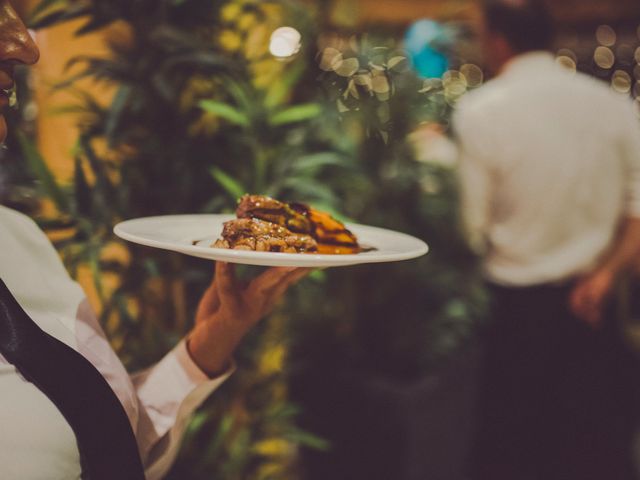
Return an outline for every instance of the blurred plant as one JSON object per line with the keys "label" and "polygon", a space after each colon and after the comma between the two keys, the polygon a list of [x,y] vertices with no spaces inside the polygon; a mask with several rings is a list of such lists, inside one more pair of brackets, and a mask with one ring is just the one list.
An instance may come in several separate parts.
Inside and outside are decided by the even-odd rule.
{"label": "blurred plant", "polygon": [[232,80],[224,84],[230,94],[227,101],[208,99],[201,100],[197,103],[204,112],[222,120],[219,132],[227,138],[228,148],[237,159],[235,167],[223,165],[211,167],[210,174],[227,194],[227,204],[232,204],[245,192],[258,192],[275,197],[307,200],[334,210],[338,201],[333,191],[322,182],[322,170],[329,167],[349,168],[351,153],[348,144],[341,146],[332,141],[327,128],[322,125],[331,116],[331,112],[323,112],[323,106],[315,102],[287,105],[282,103],[285,93],[291,86],[286,83],[295,83],[300,71],[292,71],[290,76],[266,91],[254,87],[250,84]]}
{"label": "blurred plant", "polygon": [[325,35],[321,40],[321,49],[318,55],[319,68],[325,72],[320,78],[331,100],[336,102],[337,111],[345,118],[355,116],[356,122],[366,126],[364,133],[370,139],[379,134],[385,142],[402,142],[406,137],[406,133],[422,122],[447,124],[453,104],[470,88],[479,84],[475,78],[468,79],[473,74],[477,75],[478,68],[467,63],[459,70],[449,69],[440,77],[423,79],[415,73],[410,55],[392,38],[382,38],[365,35],[347,38],[337,35]]}
{"label": "blurred plant", "polygon": [[[442,79],[422,80],[409,68],[405,55],[392,40],[333,36],[322,45],[318,59],[327,96],[336,104],[344,130],[359,135],[356,163],[361,187],[339,190],[345,213],[363,223],[391,228],[426,239],[432,251],[421,260],[396,264],[329,270],[321,273],[325,283],[296,292],[301,306],[298,310],[291,364],[294,371],[295,398],[311,411],[305,418],[305,425],[334,443],[344,445],[344,439],[332,437],[342,430],[334,424],[341,421],[335,410],[344,404],[333,391],[342,385],[334,372],[349,373],[350,383],[384,379],[401,387],[438,373],[440,367],[468,345],[484,315],[486,298],[476,258],[467,247],[459,227],[457,201],[457,185],[453,165],[423,152],[415,152],[411,133],[423,123],[445,140],[451,110],[457,98],[467,90],[466,78],[459,71],[448,71]],[[343,457],[339,454],[318,461],[314,466],[329,465]],[[345,472],[327,466],[318,477]]]}
{"label": "blurred plant", "polygon": [[[268,55],[269,33],[284,22],[306,32],[310,24],[304,9],[287,1],[144,0],[111,2],[62,0],[44,0],[35,10],[31,26],[39,29],[74,18],[86,19],[77,32],[80,36],[105,28],[111,54],[107,57],[82,56],[69,64],[78,70],[58,86],[75,92],[80,102],[59,110],[82,113],[81,132],[75,151],[75,173],[72,188],[57,184],[37,150],[25,139],[22,151],[38,173],[40,182],[57,208],[57,217],[43,219],[47,227],[71,232],[56,243],[72,273],[89,266],[102,306],[101,321],[121,357],[131,369],[143,367],[156,360],[188,330],[197,299],[210,276],[210,266],[201,261],[128,244],[114,237],[112,227],[125,218],[171,213],[214,212],[233,209],[237,198],[245,192],[268,193],[335,207],[336,198],[324,181],[347,168],[348,146],[337,148],[335,122],[325,120],[334,114],[312,99],[293,103],[292,97],[305,69],[304,53],[282,62]],[[282,364],[272,361],[287,345],[276,322],[260,327],[238,355],[239,369],[229,386],[225,386],[194,419],[181,457],[171,478],[208,478],[243,479],[290,478],[298,444],[326,448],[323,441],[298,429],[293,422],[297,410],[288,403]],[[110,104],[104,105],[75,87],[75,81],[86,76],[116,87]]]}

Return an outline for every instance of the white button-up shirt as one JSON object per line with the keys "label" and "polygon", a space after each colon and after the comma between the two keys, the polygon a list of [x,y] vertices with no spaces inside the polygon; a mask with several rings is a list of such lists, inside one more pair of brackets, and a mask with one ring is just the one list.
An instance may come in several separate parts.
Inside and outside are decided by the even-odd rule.
{"label": "white button-up shirt", "polygon": [[640,129],[636,110],[627,96],[616,93],[601,82],[584,75],[571,72],[557,65],[550,53],[537,52],[521,55],[512,60],[498,77],[462,99],[454,115],[454,128],[461,147],[460,173],[463,210],[466,226],[475,245],[482,249],[486,274],[490,280],[504,285],[521,286],[562,281],[591,269],[611,243],[620,219],[624,216],[640,217]]}
{"label": "white button-up shirt", "polygon": [[[30,219],[12,210],[0,206],[0,276],[26,312],[43,330],[78,351],[93,364],[105,378],[123,405],[135,433],[148,480],[159,479],[168,471],[178,451],[181,439],[190,417],[197,407],[228,377],[228,373],[219,378],[210,379],[192,362],[183,341],[153,367],[130,377],[111,348],[79,285],[70,279],[56,252],[46,237]],[[0,355],[0,479],[41,480],[67,480],[80,478],[79,454],[73,431],[56,407],[41,391],[21,376],[17,370]]]}

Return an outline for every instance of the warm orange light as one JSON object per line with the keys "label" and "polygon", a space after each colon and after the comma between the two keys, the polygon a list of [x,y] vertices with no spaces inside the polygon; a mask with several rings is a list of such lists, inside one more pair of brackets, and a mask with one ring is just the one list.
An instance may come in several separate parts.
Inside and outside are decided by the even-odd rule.
{"label": "warm orange light", "polygon": [[632,83],[632,79],[628,73],[622,70],[617,70],[613,75],[611,82],[612,88],[616,91],[620,93],[629,93],[631,89]]}
{"label": "warm orange light", "polygon": [[573,58],[570,57],[565,55],[564,55],[556,57],[556,61],[557,63],[568,70],[574,72],[578,69],[576,63]]}
{"label": "warm orange light", "polygon": [[613,52],[610,48],[603,46],[599,46],[594,53],[594,61],[599,67],[604,69],[608,69],[612,68],[615,62],[615,56]]}
{"label": "warm orange light", "polygon": [[596,39],[601,45],[609,47],[613,46],[616,42],[617,36],[615,30],[611,26],[607,25],[602,25],[597,28],[596,33]]}
{"label": "warm orange light", "polygon": [[460,67],[460,72],[464,77],[468,86],[471,88],[474,88],[479,86],[483,83],[484,77],[483,71],[476,65],[472,64],[465,64]]}
{"label": "warm orange light", "polygon": [[301,47],[301,33],[292,27],[285,26],[277,29],[271,34],[270,41],[269,50],[272,55],[278,58],[288,58],[298,53]]}
{"label": "warm orange light", "polygon": [[568,48],[562,48],[557,51],[557,57],[567,57],[571,59],[576,64],[578,59],[576,53],[572,50]]}

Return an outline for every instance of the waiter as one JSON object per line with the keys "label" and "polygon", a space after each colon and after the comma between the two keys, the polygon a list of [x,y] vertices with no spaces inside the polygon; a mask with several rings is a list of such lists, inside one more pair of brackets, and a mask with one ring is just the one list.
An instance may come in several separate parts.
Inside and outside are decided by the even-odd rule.
{"label": "waiter", "polygon": [[481,423],[471,475],[474,479],[501,480],[598,480],[609,479],[628,480],[636,478],[630,448],[636,427],[638,400],[635,383],[640,372],[621,337],[620,326],[608,302],[616,281],[640,255],[640,125],[631,101],[594,79],[559,67],[549,51],[553,41],[553,24],[542,3],[534,0],[502,0],[485,2],[482,43],[487,65],[496,77],[461,101],[453,120],[461,151],[460,177],[463,213],[470,239],[483,258],[484,273],[493,295],[491,326],[487,333],[487,356],[481,404]]}
{"label": "waiter", "polygon": [[[46,237],[30,219],[19,213],[0,206],[0,478],[22,480],[61,479],[122,480],[159,479],[168,471],[178,451],[182,436],[192,413],[231,373],[233,352],[246,333],[268,312],[289,287],[307,273],[302,269],[275,268],[268,270],[243,289],[236,284],[232,266],[222,263],[216,265],[215,280],[202,297],[192,332],[157,364],[146,371],[130,377],[111,348],[79,285],[70,279],[54,249]],[[0,108],[8,107],[8,92],[13,86],[13,68],[20,64],[31,65],[39,59],[38,49],[8,0],[0,0]],[[0,114],[0,142],[4,141],[7,131],[5,119]]]}

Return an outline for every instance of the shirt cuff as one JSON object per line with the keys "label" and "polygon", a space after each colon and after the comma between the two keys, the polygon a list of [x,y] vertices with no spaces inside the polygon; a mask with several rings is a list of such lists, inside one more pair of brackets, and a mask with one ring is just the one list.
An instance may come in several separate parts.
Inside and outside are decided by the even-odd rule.
{"label": "shirt cuff", "polygon": [[210,379],[193,361],[187,350],[185,340],[183,340],[154,367],[134,378],[141,404],[144,409],[143,420],[140,424],[137,433],[145,465],[147,479],[154,480],[162,478],[170,468],[178,452],[183,434],[193,413],[236,369],[233,362],[224,374]]}
{"label": "shirt cuff", "polygon": [[235,371],[234,363],[223,374],[210,379],[192,360],[186,348],[186,342],[183,338],[160,362],[151,368],[133,377],[139,399],[143,407],[151,419],[157,435],[161,436],[173,426],[178,416],[179,409],[184,413],[190,414],[194,410]]}
{"label": "shirt cuff", "polygon": [[210,381],[219,381],[220,384],[229,377],[236,369],[235,363],[232,361],[227,369],[222,374],[215,377],[210,377],[198,367],[187,350],[186,339],[183,338],[173,349],[173,353],[177,361],[183,369],[185,374],[195,386]]}

